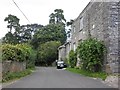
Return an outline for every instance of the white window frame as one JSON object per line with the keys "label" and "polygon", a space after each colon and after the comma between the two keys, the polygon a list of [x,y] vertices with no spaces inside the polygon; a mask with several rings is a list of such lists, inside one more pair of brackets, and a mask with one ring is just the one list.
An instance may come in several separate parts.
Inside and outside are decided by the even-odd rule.
{"label": "white window frame", "polygon": [[80,20],[80,30],[84,29],[83,28],[83,17],[81,17]]}
{"label": "white window frame", "polygon": [[76,43],[73,43],[73,49],[75,52],[76,48]]}

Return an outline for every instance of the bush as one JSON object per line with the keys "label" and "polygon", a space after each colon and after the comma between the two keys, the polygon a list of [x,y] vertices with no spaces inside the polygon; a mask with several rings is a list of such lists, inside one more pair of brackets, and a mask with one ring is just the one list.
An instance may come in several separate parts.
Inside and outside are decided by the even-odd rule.
{"label": "bush", "polygon": [[77,53],[72,50],[69,52],[69,57],[68,58],[70,67],[73,68],[76,66],[77,58]]}
{"label": "bush", "polygon": [[20,44],[14,45],[8,44],[4,44],[0,47],[2,47],[2,61],[8,60],[22,62],[26,62],[27,64],[27,68],[31,68],[35,66],[34,65],[36,57],[36,53],[35,52],[30,45],[26,44]]}
{"label": "bush", "polygon": [[5,44],[1,46],[2,48],[2,61],[8,60],[15,61],[23,61],[26,59],[24,58],[25,56],[21,49],[16,47],[16,46],[8,44]]}
{"label": "bush", "polygon": [[85,40],[79,44],[78,48],[79,56],[80,60],[81,58],[82,65],[82,69],[83,69],[95,72],[101,71],[102,63],[103,65],[103,58],[104,60],[103,56],[104,58],[105,47],[103,43],[103,42],[96,40],[98,39],[93,39],[92,38]]}
{"label": "bush", "polygon": [[36,52],[31,48],[33,47],[27,44],[17,44],[16,46],[21,49],[25,56],[24,62],[25,60],[27,64],[27,68],[31,68],[35,66],[36,54]]}
{"label": "bush", "polygon": [[65,65],[66,63],[68,67],[69,65],[69,59],[67,57],[64,59]]}

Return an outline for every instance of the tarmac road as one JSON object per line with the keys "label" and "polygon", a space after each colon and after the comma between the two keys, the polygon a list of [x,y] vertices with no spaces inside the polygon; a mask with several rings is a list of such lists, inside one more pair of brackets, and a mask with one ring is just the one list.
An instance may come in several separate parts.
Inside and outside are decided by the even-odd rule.
{"label": "tarmac road", "polygon": [[37,67],[36,71],[32,73],[32,74],[20,79],[21,80],[18,80],[11,84],[6,86],[5,88],[110,88],[110,87],[104,84],[104,82],[103,84],[101,80],[95,79],[88,77],[87,77],[74,73],[64,70],[57,69],[54,67]]}

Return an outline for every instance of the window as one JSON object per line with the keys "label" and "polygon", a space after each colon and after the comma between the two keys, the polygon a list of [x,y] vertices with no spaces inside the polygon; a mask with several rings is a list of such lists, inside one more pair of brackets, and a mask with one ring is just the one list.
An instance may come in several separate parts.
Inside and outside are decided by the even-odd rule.
{"label": "window", "polygon": [[77,44],[73,43],[73,48],[75,52],[76,49],[76,45]]}
{"label": "window", "polygon": [[83,17],[81,17],[80,20],[80,30],[83,29]]}
{"label": "window", "polygon": [[73,26],[73,33],[75,33],[75,26]]}
{"label": "window", "polygon": [[96,28],[95,27],[94,23],[92,26],[92,29]]}

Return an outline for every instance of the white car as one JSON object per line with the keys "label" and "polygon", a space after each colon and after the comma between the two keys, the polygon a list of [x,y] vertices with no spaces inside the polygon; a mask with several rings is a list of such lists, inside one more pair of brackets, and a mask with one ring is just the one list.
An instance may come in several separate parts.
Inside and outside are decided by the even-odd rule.
{"label": "white car", "polygon": [[68,66],[63,62],[65,61],[57,61],[57,69],[59,69],[66,68]]}

